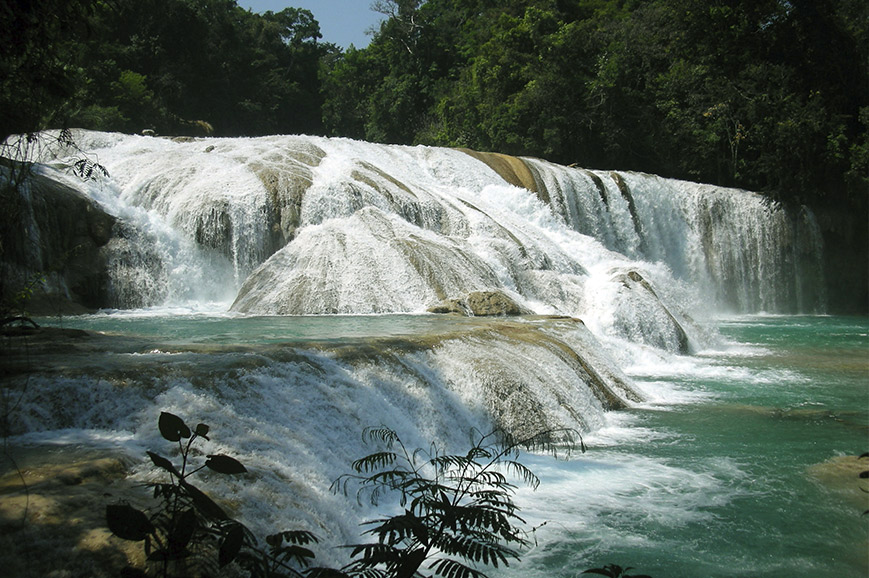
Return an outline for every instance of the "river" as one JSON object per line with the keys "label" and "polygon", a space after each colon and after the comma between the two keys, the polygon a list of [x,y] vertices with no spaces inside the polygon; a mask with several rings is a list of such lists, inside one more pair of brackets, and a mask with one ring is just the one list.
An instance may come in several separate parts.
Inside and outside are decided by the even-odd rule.
{"label": "river", "polygon": [[[656,577],[751,576],[862,577],[867,572],[867,499],[852,458],[869,449],[869,321],[865,318],[754,315],[719,318],[717,346],[687,357],[621,341],[603,345],[630,362],[623,369],[645,400],[623,410],[603,412],[584,435],[587,453],[573,452],[567,460],[528,453],[521,458],[542,480],[536,492],[520,487],[516,496],[534,543],[519,562],[492,575],[578,577],[580,570],[613,562]],[[415,340],[443,335],[433,349],[448,348],[465,333],[482,342],[481,328],[522,322],[425,316],[250,317],[233,315],[175,313],[128,312],[64,318],[60,324],[137,340],[105,354],[63,357],[62,380],[46,366],[44,386],[38,374],[32,378],[23,412],[32,432],[13,439],[13,444],[44,443],[120,447],[140,463],[137,476],[148,475],[143,449],[161,447],[154,423],[159,411],[166,410],[209,423],[220,446],[260,473],[248,490],[231,484],[216,487],[249,500],[240,518],[263,532],[291,524],[332,526],[334,541],[349,540],[374,510],[328,492],[328,484],[366,450],[359,439],[362,427],[390,424],[412,445],[424,447],[432,440],[460,451],[470,427],[485,428],[490,423],[457,375],[449,375],[449,362],[421,356]],[[338,562],[341,555],[327,548],[324,557]],[[556,323],[537,319],[525,323]]]}
{"label": "river", "polygon": [[[868,450],[869,321],[819,315],[830,311],[821,227],[810,209],[772,206],[756,193],[629,172],[559,166],[540,159],[430,147],[404,147],[308,136],[177,140],[75,130],[76,149],[40,148],[32,182],[20,186],[21,243],[4,270],[21,284],[41,278],[46,303],[87,304],[96,314],[41,320],[90,333],[4,343],[3,388],[11,448],[76,448],[122,455],[130,481],[154,480],[145,452],[166,450],[155,424],[162,410],[211,426],[209,450],[238,457],[252,472],[241,480],[203,479],[259,535],[285,529],[311,529],[321,536],[323,563],[340,564],[344,551],[333,546],[357,541],[361,523],[378,512],[329,491],[330,484],[370,449],[360,439],[365,427],[388,425],[411,447],[466,451],[469,433],[503,428],[517,437],[564,427],[581,431],[589,451],[559,461],[542,454],[523,457],[543,482],[537,491],[516,494],[536,544],[502,575],[577,577],[584,568],[614,563],[654,576],[866,576],[866,501],[853,457]],[[105,171],[75,172],[82,162],[98,163]],[[66,206],[85,207],[79,217],[63,214]],[[472,317],[433,315],[433,311],[459,311]]]}
{"label": "river", "polygon": [[614,562],[654,576],[862,577],[867,574],[867,519],[862,514],[869,502],[860,489],[869,487],[845,456],[858,456],[869,447],[869,321],[864,318],[769,316],[748,316],[721,319],[720,329],[730,345],[680,360],[650,358],[628,370],[642,389],[650,392],[656,401],[608,416],[608,425],[588,437],[589,453],[565,464],[535,458],[531,465],[543,477],[539,492],[521,495],[531,524],[549,523],[538,532],[539,546],[529,553],[517,576],[576,576],[574,569]]}

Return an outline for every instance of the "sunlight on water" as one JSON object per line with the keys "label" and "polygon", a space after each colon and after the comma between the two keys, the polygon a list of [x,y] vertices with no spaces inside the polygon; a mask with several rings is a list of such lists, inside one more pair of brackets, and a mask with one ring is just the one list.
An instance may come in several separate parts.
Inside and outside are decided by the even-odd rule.
{"label": "sunlight on water", "polygon": [[[847,457],[867,451],[869,327],[865,319],[744,314],[824,311],[821,244],[813,215],[768,208],[755,194],[638,174],[560,167],[537,159],[498,158],[528,173],[521,189],[491,155],[436,148],[387,146],[341,139],[294,136],[186,141],[84,132],[75,136],[112,174],[108,179],[75,184],[64,170],[70,159],[50,159],[44,175],[67,182],[121,221],[104,249],[111,309],[87,316],[46,319],[46,324],[93,331],[45,345],[36,361],[26,347],[3,356],[14,386],[25,392],[9,420],[15,444],[61,444],[122,451],[137,482],[153,476],[143,451],[165,445],[154,425],[161,410],[211,424],[215,450],[236,456],[252,470],[245,484],[208,479],[258,534],[289,528],[316,528],[326,544],[325,564],[341,556],[333,546],[357,540],[360,523],[375,512],[327,489],[367,448],[359,437],[365,427],[385,424],[397,430],[409,447],[427,447],[433,440],[458,453],[467,447],[469,432],[503,428],[515,435],[565,427],[581,431],[590,451],[561,462],[540,454],[524,456],[543,481],[537,493],[521,489],[517,497],[535,534],[521,564],[493,576],[576,578],[584,568],[614,563],[659,577],[865,577],[867,531],[859,480],[836,477]],[[445,304],[465,307],[472,294],[500,297],[537,316],[470,318],[424,314]]]}
{"label": "sunlight on water", "polygon": [[543,525],[534,535],[538,543],[516,570],[522,576],[577,576],[577,569],[616,563],[653,576],[752,576],[859,577],[867,574],[867,524],[861,514],[869,505],[858,478],[859,464],[836,476],[838,460],[867,451],[869,420],[869,344],[867,319],[810,317],[744,317],[724,320],[720,330],[736,346],[733,354],[726,350],[653,368],[647,362],[629,371],[656,402],[627,412],[607,415],[609,425],[588,435],[589,453],[566,463],[554,463],[540,456],[528,459],[543,480],[537,492],[520,491],[523,511],[533,526]]}

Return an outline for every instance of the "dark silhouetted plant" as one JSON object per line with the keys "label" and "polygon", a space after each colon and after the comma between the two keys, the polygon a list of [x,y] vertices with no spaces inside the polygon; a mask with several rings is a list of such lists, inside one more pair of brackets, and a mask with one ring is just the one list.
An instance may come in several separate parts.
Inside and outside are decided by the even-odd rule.
{"label": "dark silhouetted plant", "polygon": [[[199,467],[192,468],[192,450],[197,439],[208,440],[209,426],[200,423],[192,430],[176,415],[164,411],[157,422],[162,438],[178,444],[181,461],[180,468],[161,455],[148,451],[148,456],[156,467],[168,473],[170,481],[152,484],[154,497],[160,500],[158,506],[149,514],[125,504],[109,505],[106,510],[107,524],[112,533],[123,539],[142,542],[149,566],[155,575],[163,577],[212,573],[209,569],[222,568],[235,562],[248,571],[252,577],[341,576],[330,569],[306,568],[316,555],[305,546],[317,542],[316,536],[306,531],[285,531],[266,537],[266,550],[259,548],[255,537],[244,525],[233,519],[214,501],[189,481],[191,476],[204,468],[220,474],[231,475],[244,474],[247,470],[238,460],[222,454],[210,454]],[[123,574],[128,577],[147,576],[146,572],[128,567]]]}
{"label": "dark silhouetted plant", "polygon": [[[539,479],[518,460],[520,448],[544,449],[553,453],[562,448],[572,449],[578,437],[581,450],[586,451],[580,435],[573,431],[546,432],[518,442],[502,434],[473,432],[470,449],[466,454],[450,455],[434,444],[428,449],[408,450],[395,431],[383,426],[364,430],[363,441],[380,445],[378,450],[352,463],[354,473],[343,475],[333,482],[332,490],[346,492],[355,483],[357,500],[367,497],[376,506],[383,497],[395,497],[404,512],[365,522],[363,536],[373,537],[372,541],[349,545],[352,561],[340,570],[310,566],[316,555],[307,547],[319,540],[309,531],[285,531],[266,536],[266,548],[260,548],[254,535],[241,523],[231,518],[215,501],[191,483],[190,477],[205,468],[223,475],[240,475],[248,471],[237,459],[221,454],[207,454],[203,463],[195,468],[192,461],[202,454],[192,451],[198,439],[208,440],[209,426],[201,423],[191,430],[179,416],[163,411],[157,424],[163,438],[178,445],[180,466],[153,451],[146,452],[154,466],[168,474],[169,481],[149,484],[158,503],[147,512],[124,503],[106,506],[107,527],[119,538],[143,543],[149,572],[128,566],[121,573],[125,578],[199,576],[212,576],[231,564],[239,565],[252,578],[487,578],[481,567],[498,567],[520,559],[519,548],[529,543],[513,497],[516,487],[510,480],[514,478],[536,489]],[[619,578],[649,578],[626,573],[631,569],[609,565],[584,572]]]}
{"label": "dark silhouetted plant", "polygon": [[497,435],[475,432],[471,449],[464,455],[447,454],[434,444],[430,450],[409,451],[395,431],[385,427],[365,429],[363,436],[366,443],[379,443],[379,450],[352,463],[354,473],[342,476],[333,483],[333,489],[347,493],[350,483],[358,484],[357,501],[366,495],[374,506],[387,494],[396,495],[403,510],[400,514],[366,522],[367,530],[362,534],[374,537],[375,541],[350,545],[353,561],[343,569],[348,575],[375,578],[421,576],[423,566],[434,576],[449,578],[482,578],[487,576],[477,567],[507,565],[510,560],[519,560],[519,548],[527,543],[517,507],[512,498],[516,487],[507,479],[509,475],[532,487],[539,485],[538,477],[518,461],[518,448],[532,446],[554,448],[551,431],[517,443]]}
{"label": "dark silhouetted plant", "polygon": [[628,574],[629,571],[634,569],[631,567],[623,567],[613,564],[608,564],[603,567],[591,569],[584,571],[583,574],[596,574],[606,576],[610,578],[651,578],[650,576],[638,574]]}

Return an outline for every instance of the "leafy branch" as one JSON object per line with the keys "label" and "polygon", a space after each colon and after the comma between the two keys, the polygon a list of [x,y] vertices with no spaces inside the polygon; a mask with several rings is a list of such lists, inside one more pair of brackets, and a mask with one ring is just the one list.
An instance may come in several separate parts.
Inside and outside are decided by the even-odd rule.
{"label": "leafy branch", "polygon": [[495,432],[489,434],[473,433],[472,446],[465,454],[448,454],[435,444],[428,450],[409,450],[395,431],[385,427],[365,429],[362,440],[379,445],[380,449],[352,463],[354,473],[343,475],[333,482],[332,489],[347,494],[352,482],[357,484],[357,502],[365,495],[376,506],[384,495],[396,494],[404,513],[363,523],[369,528],[362,534],[373,537],[374,541],[350,545],[353,561],[343,569],[348,575],[408,578],[416,576],[423,565],[435,575],[447,578],[486,578],[478,566],[506,566],[520,558],[518,549],[528,543],[521,527],[524,523],[512,498],[516,488],[507,475],[535,489],[540,484],[533,472],[518,461],[519,447],[548,447],[552,445],[552,431],[517,442]]}
{"label": "leafy branch", "polygon": [[[180,465],[151,450],[146,453],[154,466],[168,475],[168,482],[149,484],[160,504],[148,513],[121,502],[106,507],[107,527],[119,538],[142,543],[151,575],[163,578],[212,574],[234,563],[254,578],[410,578],[426,576],[448,578],[488,578],[480,567],[501,567],[520,559],[520,549],[529,543],[513,495],[517,487],[511,479],[536,489],[540,479],[518,460],[520,448],[554,452],[577,445],[585,452],[581,436],[575,431],[549,431],[518,441],[498,432],[486,434],[473,430],[470,449],[464,454],[449,454],[436,444],[411,451],[395,431],[384,426],[363,430],[363,442],[377,446],[377,450],[351,463],[353,472],[335,479],[331,490],[346,493],[356,484],[356,501],[366,498],[376,506],[382,498],[397,496],[402,513],[364,522],[363,536],[371,540],[348,545],[351,561],[340,569],[310,566],[316,556],[308,547],[319,542],[314,534],[305,530],[284,531],[266,536],[264,549],[245,525],[229,517],[219,505],[190,481],[203,468],[224,475],[244,475],[248,470],[236,459],[223,454],[207,454],[204,462],[197,465],[193,451],[199,440],[209,441],[209,426],[202,423],[191,429],[180,417],[164,411],[157,422],[162,437],[178,447]],[[630,569],[609,565],[585,572],[618,578],[648,578],[627,573]],[[121,574],[128,578],[143,578],[150,573],[128,566]]]}
{"label": "leafy branch", "polygon": [[[327,569],[307,568],[316,555],[305,546],[318,542],[315,535],[306,531],[285,531],[268,536],[266,550],[260,548],[255,537],[247,527],[232,518],[210,497],[190,482],[190,477],[205,468],[223,475],[241,475],[248,471],[236,458],[221,454],[207,454],[204,463],[194,468],[191,458],[194,443],[200,439],[208,440],[209,426],[200,422],[192,431],[179,416],[163,411],[158,419],[158,428],[163,438],[178,445],[181,461],[180,467],[161,455],[151,451],[146,452],[154,466],[169,474],[169,481],[152,484],[154,498],[161,500],[159,505],[150,515],[127,504],[108,505],[106,511],[108,528],[119,538],[143,543],[144,553],[156,576],[164,577],[189,575],[190,570],[215,565],[221,569],[235,562],[250,572],[251,577],[289,577],[314,576],[323,578],[336,575]],[[126,568],[125,576],[138,578],[149,574],[137,569]]]}

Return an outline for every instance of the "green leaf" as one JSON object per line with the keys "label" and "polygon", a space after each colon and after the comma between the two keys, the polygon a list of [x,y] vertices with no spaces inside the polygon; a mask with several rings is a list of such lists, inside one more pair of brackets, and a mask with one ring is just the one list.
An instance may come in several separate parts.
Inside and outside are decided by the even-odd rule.
{"label": "green leaf", "polygon": [[197,436],[202,437],[210,441],[207,435],[210,429],[208,425],[200,423],[195,428],[194,432]]}
{"label": "green leaf", "polygon": [[151,459],[154,465],[167,471],[180,478],[181,474],[169,460],[153,452],[147,451],[147,454]]}
{"label": "green leaf", "polygon": [[228,456],[222,455],[207,455],[208,459],[204,465],[210,469],[219,473],[226,474],[239,474],[247,472],[246,468],[238,461]]}
{"label": "green leaf", "polygon": [[189,428],[182,419],[175,415],[167,412],[161,412],[158,422],[159,431],[164,438],[169,441],[174,442],[180,441],[181,438],[190,438],[191,432]]}
{"label": "green leaf", "polygon": [[235,524],[229,530],[221,543],[219,551],[219,566],[222,568],[235,560],[239,553],[243,544],[244,534],[244,528],[239,524]]}
{"label": "green leaf", "polygon": [[180,485],[193,501],[194,505],[201,515],[208,519],[217,520],[225,520],[229,519],[228,515],[215,502],[199,489],[192,485],[182,480]]}
{"label": "green leaf", "polygon": [[107,524],[111,532],[118,537],[126,540],[135,541],[142,541],[151,533],[156,529],[148,518],[143,512],[125,504],[109,505],[106,508],[106,518]]}
{"label": "green leaf", "polygon": [[186,557],[189,554],[186,549],[192,538],[198,524],[197,518],[193,509],[187,509],[181,513],[176,520],[168,536],[168,559],[178,559]]}

